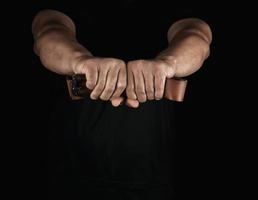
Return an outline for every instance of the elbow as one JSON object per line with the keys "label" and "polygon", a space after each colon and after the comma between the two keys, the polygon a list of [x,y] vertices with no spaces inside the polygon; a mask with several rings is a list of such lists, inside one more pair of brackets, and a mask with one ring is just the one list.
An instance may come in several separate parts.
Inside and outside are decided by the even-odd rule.
{"label": "elbow", "polygon": [[71,18],[66,15],[65,14],[55,10],[41,10],[34,18],[32,24],[32,33],[34,37],[34,39],[36,39],[41,36],[41,34],[49,30],[50,29],[61,29],[66,32],[74,36],[76,35],[76,28],[74,23]]}
{"label": "elbow", "polygon": [[180,35],[185,33],[192,34],[199,36],[202,40],[206,41],[208,45],[210,45],[212,41],[212,32],[210,26],[204,21],[198,18],[185,18],[187,19],[183,19],[176,22],[169,28],[168,33],[168,40],[171,41],[179,34]]}
{"label": "elbow", "polygon": [[34,37],[36,37],[39,31],[39,29],[40,29],[48,22],[52,12],[53,13],[57,12],[58,11],[46,9],[44,10],[42,10],[37,13],[32,22],[31,30]]}
{"label": "elbow", "polygon": [[40,53],[41,49],[44,49],[51,44],[55,44],[58,40],[60,37],[60,31],[59,31],[55,29],[50,28],[45,30],[43,31],[45,32],[41,32],[41,33],[36,39],[35,37],[33,49],[35,54],[39,56],[40,56]]}
{"label": "elbow", "polygon": [[207,59],[209,57],[210,53],[210,43],[206,38],[199,34],[190,32],[191,33],[186,33],[186,39],[185,39],[189,46],[192,46],[192,49],[197,49],[199,50],[195,50],[200,53],[198,54],[201,56],[201,60],[203,61]]}
{"label": "elbow", "polygon": [[189,29],[194,33],[195,33],[204,40],[210,45],[212,41],[212,32],[210,26],[206,22],[201,19],[197,18],[189,18],[190,26],[185,28],[187,29],[185,30]]}
{"label": "elbow", "polygon": [[204,51],[204,60],[207,59],[210,55],[210,47],[208,44],[206,48]]}
{"label": "elbow", "polygon": [[210,53],[210,47],[212,40],[212,32],[210,26],[204,21],[200,19],[196,18],[190,18],[182,21],[182,23],[185,23],[184,27],[181,29],[180,34],[183,38],[184,36],[187,38],[191,41],[192,39],[192,41],[196,40],[198,44],[201,48],[203,57],[202,55],[203,60],[207,59],[209,57]]}

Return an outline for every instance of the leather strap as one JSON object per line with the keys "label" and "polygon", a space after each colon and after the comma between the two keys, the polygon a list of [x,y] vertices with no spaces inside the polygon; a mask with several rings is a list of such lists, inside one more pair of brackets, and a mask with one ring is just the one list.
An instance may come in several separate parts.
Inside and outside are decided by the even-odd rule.
{"label": "leather strap", "polygon": [[[76,75],[66,77],[69,94],[72,100],[78,100],[83,98],[87,95],[90,95],[91,91],[86,86],[86,82],[85,75],[83,74],[74,74]],[[164,94],[164,98],[175,101],[182,102],[184,98],[186,88],[187,84],[187,80],[183,79],[179,79],[171,78],[172,79],[167,79],[166,82]],[[126,96],[125,92],[121,95]]]}
{"label": "leather strap", "polygon": [[164,94],[164,98],[175,101],[182,102],[184,99],[184,97],[186,89],[187,84],[187,80],[183,79],[178,79],[170,78],[172,79],[167,79],[166,82]]}

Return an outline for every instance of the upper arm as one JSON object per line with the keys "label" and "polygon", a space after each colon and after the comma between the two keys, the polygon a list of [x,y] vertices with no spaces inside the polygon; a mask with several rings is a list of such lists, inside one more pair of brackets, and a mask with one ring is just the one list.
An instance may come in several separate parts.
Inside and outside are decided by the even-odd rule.
{"label": "upper arm", "polygon": [[65,29],[71,34],[75,36],[76,32],[75,24],[74,23],[71,18],[64,14],[64,13],[54,10],[48,10],[50,9],[46,10],[43,10],[38,13],[34,18],[33,22],[32,23],[32,31],[34,38],[38,38],[44,32],[52,28],[55,29]]}
{"label": "upper arm", "polygon": [[196,18],[186,18],[178,21],[173,24],[172,24],[167,33],[168,41],[171,42],[176,35],[183,31],[186,32],[192,33],[197,35],[210,44],[212,40],[212,33],[209,25],[204,21],[200,19]]}

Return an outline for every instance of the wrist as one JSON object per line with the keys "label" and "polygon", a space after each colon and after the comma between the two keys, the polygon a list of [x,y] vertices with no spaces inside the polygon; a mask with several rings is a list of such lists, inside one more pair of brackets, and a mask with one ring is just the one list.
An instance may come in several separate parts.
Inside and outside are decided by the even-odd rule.
{"label": "wrist", "polygon": [[176,77],[177,72],[178,58],[176,56],[172,55],[165,55],[167,54],[162,52],[155,58],[162,61],[166,63],[168,67],[172,68],[174,72],[174,77]]}
{"label": "wrist", "polygon": [[73,51],[70,55],[69,62],[69,66],[71,66],[71,70],[73,74],[81,73],[79,72],[82,71],[78,68],[80,68],[79,64],[81,61],[85,61],[85,60],[93,58],[93,56],[90,52],[83,48],[84,49],[77,49]]}

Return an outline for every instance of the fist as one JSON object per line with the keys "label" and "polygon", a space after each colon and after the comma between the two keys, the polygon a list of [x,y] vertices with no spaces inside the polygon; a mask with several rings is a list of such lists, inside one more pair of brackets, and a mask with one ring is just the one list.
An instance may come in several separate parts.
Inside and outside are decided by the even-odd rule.
{"label": "fist", "polygon": [[166,62],[160,59],[155,59],[153,60],[137,60],[129,62],[127,66],[127,75],[128,83],[126,89],[126,93],[128,98],[126,102],[130,106],[135,108],[139,106],[139,102],[144,102],[147,100],[151,100],[155,99],[158,100],[162,98],[164,93],[165,84],[166,78],[172,78],[175,73],[174,66],[172,66]]}
{"label": "fist", "polygon": [[74,72],[76,73],[85,74],[86,78],[86,87],[93,91],[90,93],[90,98],[94,100],[99,99],[106,101],[111,100],[113,106],[118,106],[123,100],[121,96],[126,87],[127,80],[126,79],[126,64],[121,60],[113,58],[109,58],[87,57],[81,57],[76,63],[74,67]]}

